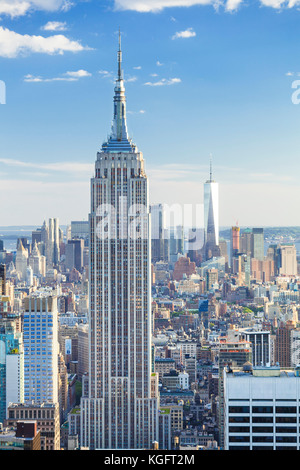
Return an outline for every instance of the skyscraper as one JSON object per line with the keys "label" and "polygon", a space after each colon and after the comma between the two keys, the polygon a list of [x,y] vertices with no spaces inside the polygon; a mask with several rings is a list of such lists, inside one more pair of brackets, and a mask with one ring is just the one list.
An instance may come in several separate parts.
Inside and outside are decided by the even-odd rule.
{"label": "skyscraper", "polygon": [[282,244],[277,247],[278,255],[279,268],[278,270],[280,275],[293,276],[297,276],[297,252],[296,248],[294,244]]}
{"label": "skyscraper", "polygon": [[32,268],[33,270],[33,274],[38,277],[44,277],[46,273],[46,258],[45,256],[41,256],[37,245],[36,240],[33,246],[33,248],[28,260],[29,264]]}
{"label": "skyscraper", "polygon": [[7,407],[10,402],[21,402],[24,398],[24,378],[23,374],[24,368],[23,359],[24,361],[22,334],[17,329],[16,324],[12,318],[8,319],[2,318],[4,319],[0,319],[0,423],[4,423],[4,421],[7,417]]}
{"label": "skyscraper", "polygon": [[224,415],[225,419],[224,426],[224,450],[299,450],[299,431],[297,414],[300,402],[299,397],[299,368],[297,367],[293,370],[277,366],[260,366],[254,367],[250,364],[245,364],[239,367],[232,367],[224,370]]}
{"label": "skyscraper", "polygon": [[169,228],[169,262],[172,264],[176,263],[179,257],[179,255],[183,255],[184,251],[184,229],[182,225],[177,225],[179,226]]}
{"label": "skyscraper", "polygon": [[28,264],[28,253],[27,249],[24,248],[22,241],[20,241],[18,247],[16,257],[16,269],[20,274],[21,279],[25,281],[26,276],[26,272]]}
{"label": "skyscraper", "polygon": [[204,237],[205,259],[207,260],[211,258],[216,256],[220,256],[219,241],[219,196],[218,183],[212,179],[212,164],[210,161],[210,176],[209,180],[204,183]]}
{"label": "skyscraper", "polygon": [[114,98],[114,114],[111,135],[98,154],[95,166],[95,174],[91,181],[91,210],[89,218],[90,230],[90,291],[89,334],[89,365],[88,384],[83,384],[84,393],[81,402],[81,445],[90,449],[149,449],[158,436],[158,387],[156,377],[151,368],[151,264],[151,246],[149,221],[148,180],[145,173],[143,156],[128,136],[126,120],[126,102],[122,66],[121,42],[119,37],[118,70]]}
{"label": "skyscraper", "polygon": [[281,367],[291,367],[291,331],[295,328],[295,324],[291,321],[281,322],[278,327],[276,331],[275,350],[275,361],[278,362]]}
{"label": "skyscraper", "polygon": [[237,226],[233,226],[231,230],[231,259],[230,264],[231,270],[233,267],[233,260],[236,255],[240,252],[240,228]]}
{"label": "skyscraper", "polygon": [[152,258],[152,262],[162,261],[166,261],[168,258],[167,247],[168,249],[168,240],[165,236],[165,217],[164,208],[163,204],[155,204],[151,206],[151,244]]}
{"label": "skyscraper", "polygon": [[271,335],[269,330],[265,330],[254,328],[248,327],[246,328],[239,329],[242,338],[251,343],[252,359],[252,366],[258,366],[267,365],[271,363]]}
{"label": "skyscraper", "polygon": [[48,250],[48,258],[47,260],[50,266],[53,265],[57,265],[59,261],[60,255],[60,244],[59,246],[60,235],[59,222],[57,218],[49,218],[49,234],[47,252]]}
{"label": "skyscraper", "polygon": [[65,262],[66,268],[71,270],[74,268],[79,271],[81,271],[83,267],[84,242],[84,240],[80,238],[81,239],[74,239],[68,240],[68,242],[66,246],[66,260]]}
{"label": "skyscraper", "polygon": [[88,240],[89,230],[89,222],[87,221],[71,221],[71,238],[83,238],[85,241]]}
{"label": "skyscraper", "polygon": [[219,350],[219,381],[218,385],[219,401],[219,442],[221,447],[224,448],[224,422],[225,416],[224,409],[224,391],[223,370],[226,365],[242,367],[247,362],[252,362],[252,357],[251,342],[241,339],[237,333],[233,330],[228,330],[228,336],[221,338]]}
{"label": "skyscraper", "polygon": [[261,261],[263,261],[264,257],[264,232],[263,228],[253,228],[252,231],[252,258],[257,259]]}
{"label": "skyscraper", "polygon": [[6,265],[4,264],[0,264],[0,295],[6,295]]}
{"label": "skyscraper", "polygon": [[252,257],[253,236],[253,233],[251,229],[247,228],[248,229],[244,229],[240,234],[240,252]]}
{"label": "skyscraper", "polygon": [[58,399],[58,323],[57,298],[46,295],[42,296],[32,295],[25,298],[24,329],[24,398],[26,402],[32,400],[36,403],[46,402],[57,403]]}

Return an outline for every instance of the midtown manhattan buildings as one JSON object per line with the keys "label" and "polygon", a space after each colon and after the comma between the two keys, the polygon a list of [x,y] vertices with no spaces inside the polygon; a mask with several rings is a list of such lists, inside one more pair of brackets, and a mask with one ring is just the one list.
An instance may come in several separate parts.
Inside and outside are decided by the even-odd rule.
{"label": "midtown manhattan buildings", "polygon": [[81,399],[81,445],[90,449],[149,449],[154,441],[158,440],[158,403],[157,378],[152,369],[151,344],[151,273],[150,220],[148,193],[148,180],[145,173],[143,156],[128,136],[126,120],[126,104],[124,83],[121,65],[122,59],[121,47],[119,47],[118,58],[118,76],[116,82],[114,98],[114,114],[111,135],[98,154],[95,166],[95,175],[91,182],[91,210],[89,219],[90,225],[90,307],[89,330],[90,349],[88,383],[88,394]]}

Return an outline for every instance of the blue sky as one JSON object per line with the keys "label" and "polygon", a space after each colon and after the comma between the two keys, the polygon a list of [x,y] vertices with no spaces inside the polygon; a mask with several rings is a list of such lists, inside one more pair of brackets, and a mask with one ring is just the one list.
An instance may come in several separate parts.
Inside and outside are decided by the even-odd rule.
{"label": "blue sky", "polygon": [[209,154],[213,155],[214,175],[220,186],[220,225],[226,226],[238,223],[242,225],[300,225],[299,198],[300,105],[292,103],[292,84],[300,78],[300,1],[262,0],[253,1],[169,0],[25,0],[1,0],[0,5],[0,79],[6,84],[6,105],[0,105],[0,169],[1,225],[41,224],[44,218],[59,217],[62,224],[87,218],[89,210],[89,183],[96,155],[110,130],[118,42],[117,33],[119,26],[122,32],[123,63],[126,85],[129,132],[144,155],[149,178],[151,202],[202,204],[203,184],[209,173]]}

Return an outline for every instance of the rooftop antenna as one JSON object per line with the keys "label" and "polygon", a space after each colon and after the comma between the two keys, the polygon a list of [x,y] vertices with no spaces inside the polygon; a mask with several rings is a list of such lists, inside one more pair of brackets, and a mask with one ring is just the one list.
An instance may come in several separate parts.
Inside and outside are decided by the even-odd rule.
{"label": "rooftop antenna", "polygon": [[210,182],[212,182],[212,154],[210,154]]}
{"label": "rooftop antenna", "polygon": [[121,68],[122,60],[121,42],[121,32],[119,27],[119,42],[118,59],[118,80],[122,80],[122,66]]}

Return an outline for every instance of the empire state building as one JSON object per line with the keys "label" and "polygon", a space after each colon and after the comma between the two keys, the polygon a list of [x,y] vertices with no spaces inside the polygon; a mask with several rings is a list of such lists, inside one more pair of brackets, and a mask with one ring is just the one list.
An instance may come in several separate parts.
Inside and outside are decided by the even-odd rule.
{"label": "empire state building", "polygon": [[81,446],[91,449],[150,449],[154,441],[158,441],[158,379],[152,368],[151,336],[152,332],[151,311],[151,255],[148,180],[145,172],[143,155],[128,136],[126,117],[126,101],[122,65],[121,41],[119,36],[118,71],[114,93],[114,109],[111,135],[97,154],[94,176],[91,180],[91,208],[89,217],[90,249],[89,273],[90,277],[89,298],[90,303],[89,318],[89,373],[83,384],[83,395],[81,401]]}

